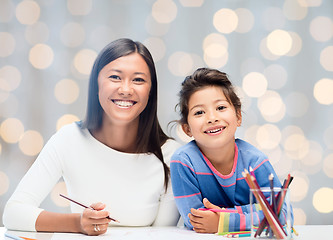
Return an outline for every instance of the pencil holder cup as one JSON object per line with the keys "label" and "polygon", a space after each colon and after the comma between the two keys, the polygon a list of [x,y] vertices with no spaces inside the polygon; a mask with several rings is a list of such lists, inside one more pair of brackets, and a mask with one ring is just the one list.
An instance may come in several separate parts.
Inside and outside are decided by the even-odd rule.
{"label": "pencil holder cup", "polygon": [[289,194],[289,189],[285,188],[263,188],[259,189],[251,189],[250,192],[251,225],[251,239],[291,239],[291,211],[292,211],[290,203]]}

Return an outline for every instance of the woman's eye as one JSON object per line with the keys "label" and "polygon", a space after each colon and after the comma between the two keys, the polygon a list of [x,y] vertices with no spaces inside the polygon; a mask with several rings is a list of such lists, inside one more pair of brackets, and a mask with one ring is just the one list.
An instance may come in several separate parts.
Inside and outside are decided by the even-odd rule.
{"label": "woman's eye", "polygon": [[145,82],[145,79],[141,78],[136,78],[132,80],[137,83],[141,83]]}
{"label": "woman's eye", "polygon": [[220,111],[225,109],[227,107],[223,106],[220,106],[216,109],[220,110]]}
{"label": "woman's eye", "polygon": [[194,115],[200,115],[204,113],[201,109],[200,111],[195,112]]}
{"label": "woman's eye", "polygon": [[111,79],[114,80],[120,80],[120,77],[116,75],[112,75],[108,77]]}

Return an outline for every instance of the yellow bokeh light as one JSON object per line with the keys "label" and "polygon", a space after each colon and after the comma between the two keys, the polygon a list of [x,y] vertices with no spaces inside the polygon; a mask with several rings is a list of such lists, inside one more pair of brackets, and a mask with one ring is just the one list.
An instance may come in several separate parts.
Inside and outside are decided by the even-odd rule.
{"label": "yellow bokeh light", "polygon": [[326,157],[325,158],[323,162],[323,168],[322,168],[324,172],[329,178],[333,178],[333,153],[331,154],[330,154]]}
{"label": "yellow bokeh light", "polygon": [[38,4],[34,1],[30,0],[24,0],[26,1],[22,1],[17,5],[16,10],[16,17],[21,24],[29,25],[33,24],[38,21],[38,20],[40,16],[40,8]]}
{"label": "yellow bokeh light", "polygon": [[320,58],[320,62],[324,69],[328,71],[333,71],[333,46],[329,46],[327,47],[321,51]]}
{"label": "yellow bokeh light", "polygon": [[265,120],[271,122],[277,122],[283,119],[285,115],[286,111],[286,107],[281,97],[277,92],[269,90],[270,91],[266,91],[266,93],[258,99],[258,101],[257,106]]}
{"label": "yellow bokeh light", "polygon": [[303,134],[293,134],[286,138],[286,139],[284,142],[284,146],[283,144],[286,154],[291,158],[297,160],[299,160],[305,157],[308,153],[310,148],[310,144]]}
{"label": "yellow bokeh light", "polygon": [[270,33],[267,37],[267,43],[266,41],[267,47],[272,54],[280,56],[287,54],[290,50],[292,46],[292,39],[289,33],[288,32],[283,30],[277,29]]}
{"label": "yellow bokeh light", "polygon": [[79,87],[75,81],[70,79],[63,79],[57,83],[54,90],[54,94],[56,98],[60,103],[65,104],[70,104],[76,101],[79,95],[80,90]]}
{"label": "yellow bokeh light", "polygon": [[58,119],[56,126],[56,130],[58,131],[59,130],[64,126],[80,120],[78,117],[72,114],[66,114],[64,115]]}
{"label": "yellow bokeh light", "polygon": [[92,0],[67,0],[67,7],[69,11],[72,15],[88,15],[90,12],[92,8]]}
{"label": "yellow bokeh light", "polygon": [[223,33],[228,34],[236,30],[236,29],[238,25],[238,17],[236,13],[232,10],[230,9],[225,8],[218,10],[214,15],[213,20],[213,24],[216,29],[220,32]]}
{"label": "yellow bokeh light", "polygon": [[56,205],[60,207],[68,207],[70,206],[70,202],[67,200],[63,198],[59,197],[59,194],[67,195],[67,189],[66,185],[64,181],[59,181],[54,187],[50,195],[51,199],[54,203]]}
{"label": "yellow bokeh light", "polygon": [[300,160],[302,164],[302,169],[305,173],[310,174],[314,174],[319,172],[320,170],[321,172],[322,166],[323,150],[319,143],[318,143],[314,141],[308,141],[309,143],[309,150],[308,150],[306,155],[300,159]]}
{"label": "yellow bokeh light", "polygon": [[259,127],[259,126],[254,124],[252,125],[245,130],[244,139],[246,141],[250,142],[252,145],[260,147],[259,146],[257,142],[257,139],[256,138]]}
{"label": "yellow bokeh light", "polygon": [[35,68],[40,69],[45,69],[49,67],[52,63],[54,58],[54,54],[52,48],[45,44],[37,44],[33,47],[32,47],[29,53],[29,60],[30,62]]}
{"label": "yellow bokeh light", "polygon": [[302,49],[303,44],[302,39],[297,33],[293,32],[288,32],[290,35],[292,39],[292,45],[290,51],[285,55],[288,56],[296,56]]}
{"label": "yellow bokeh light", "polygon": [[292,20],[301,20],[305,18],[308,12],[308,10],[307,6],[301,5],[299,1],[295,0],[285,0],[284,3],[283,8],[283,12],[287,19]]}
{"label": "yellow bokeh light", "polygon": [[222,35],[217,33],[213,33],[208,35],[204,38],[203,45],[203,49],[205,52],[205,49],[211,45],[215,45],[215,44],[224,46],[225,49],[228,49],[228,41],[225,36]]}
{"label": "yellow bokeh light", "polygon": [[260,147],[260,148],[267,149],[272,149],[276,148],[279,144],[281,140],[281,133],[278,127],[272,124],[265,124],[260,127],[259,128],[257,132],[256,139]]}
{"label": "yellow bokeh light", "polygon": [[78,23],[73,22],[69,22],[62,28],[60,38],[61,36],[61,41],[63,42],[65,46],[72,47],[76,47],[78,46],[84,41],[85,37],[85,31],[82,25]]}
{"label": "yellow bokeh light", "polygon": [[204,2],[204,0],[180,0],[180,3],[185,7],[201,7]]}
{"label": "yellow bokeh light", "polygon": [[21,82],[21,74],[19,70],[15,67],[10,65],[3,66],[5,67],[0,68],[0,89],[4,90],[8,92],[15,90],[20,84]]}
{"label": "yellow bokeh light", "polygon": [[325,78],[320,80],[314,86],[313,94],[315,98],[320,104],[329,105],[333,103],[333,79],[329,79]]}
{"label": "yellow bokeh light", "polygon": [[331,39],[333,35],[333,23],[331,19],[327,17],[322,16],[318,16],[311,21],[309,29],[310,31],[311,36],[317,41],[321,42],[325,42]]}
{"label": "yellow bokeh light", "polygon": [[0,196],[5,194],[8,191],[10,183],[9,180],[8,176],[4,172],[0,171],[0,183],[1,181],[0,188]]}
{"label": "yellow bokeh light", "polygon": [[8,143],[17,143],[20,139],[24,132],[24,127],[22,123],[19,119],[13,118],[8,118],[2,122],[0,126],[0,134],[4,141]]}
{"label": "yellow bokeh light", "polygon": [[309,180],[307,175],[301,172],[297,171],[290,174],[294,177],[293,180],[293,181],[289,188],[290,188],[290,198],[291,202],[299,202],[301,201],[307,196],[309,188]]}
{"label": "yellow bokeh light", "polygon": [[170,23],[176,18],[177,14],[177,5],[171,0],[158,0],[153,4],[152,9],[152,15],[155,20],[160,23]]}
{"label": "yellow bokeh light", "polygon": [[20,139],[19,143],[19,147],[22,152],[26,155],[30,156],[34,156],[38,154],[41,150],[44,144],[44,142],[43,138],[39,132],[31,130],[29,130],[25,132]]}
{"label": "yellow bokeh light", "polygon": [[175,52],[169,57],[168,62],[168,67],[172,74],[176,76],[181,76],[183,77],[188,75],[191,74],[192,71],[194,66],[193,64],[193,60],[191,55],[187,53],[183,52]]}
{"label": "yellow bokeh light", "polygon": [[321,5],[322,4],[322,0],[297,0],[300,5],[304,7],[317,7]]}
{"label": "yellow bokeh light", "polygon": [[235,30],[236,32],[243,33],[250,32],[254,25],[254,16],[251,11],[245,8],[239,8],[235,10],[236,15],[237,13],[238,19],[238,24],[236,29]]}
{"label": "yellow bokeh light", "polygon": [[222,56],[217,58],[215,57],[211,57],[206,54],[204,54],[204,61],[207,65],[208,67],[212,68],[216,68],[216,69],[224,67],[227,63],[229,58],[229,53],[227,52]]}
{"label": "yellow bokeh light", "polygon": [[219,58],[224,56],[227,52],[227,50],[224,45],[215,43],[213,43],[209,45],[204,49],[204,54],[208,56],[207,57],[215,58]]}
{"label": "yellow bokeh light", "polygon": [[259,47],[261,55],[266,59],[271,60],[276,60],[280,58],[280,56],[273,54],[267,47],[267,38],[265,38],[260,42],[260,46]]}
{"label": "yellow bokeh light", "polygon": [[166,52],[166,46],[164,42],[161,38],[151,37],[142,42],[145,44],[145,45],[150,51],[152,55],[155,62],[157,62],[159,61],[165,56]]}
{"label": "yellow bokeh light", "polygon": [[15,38],[10,33],[6,32],[0,32],[0,43],[1,41],[0,48],[0,57],[5,57],[9,56],[14,52],[16,44]]}
{"label": "yellow bokeh light", "polygon": [[80,50],[76,55],[74,59],[74,65],[77,71],[83,74],[88,75],[90,74],[93,64],[97,56],[97,54],[95,51],[88,49],[82,49],[84,50]]}
{"label": "yellow bokeh light", "polygon": [[333,211],[333,189],[331,188],[326,187],[322,187],[315,192],[313,196],[313,202],[312,200],[313,205],[318,212],[323,213],[329,213]]}
{"label": "yellow bokeh light", "polygon": [[244,91],[248,96],[253,97],[259,97],[263,95],[266,92],[267,88],[267,81],[264,75],[260,73],[256,72],[251,72],[247,74],[243,79],[242,87]]}
{"label": "yellow bokeh light", "polygon": [[303,209],[299,208],[293,208],[294,220],[294,225],[305,225],[306,223],[307,218],[305,213]]}

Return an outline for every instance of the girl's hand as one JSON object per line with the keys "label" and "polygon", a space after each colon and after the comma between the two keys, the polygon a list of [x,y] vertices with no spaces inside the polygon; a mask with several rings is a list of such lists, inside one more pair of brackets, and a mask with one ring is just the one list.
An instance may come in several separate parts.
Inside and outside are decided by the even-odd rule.
{"label": "girl's hand", "polygon": [[[219,212],[205,211],[194,209],[192,207],[191,211],[192,212],[188,214],[188,216],[195,232],[202,233],[217,233],[218,231],[219,218],[220,214]],[[211,203],[205,198],[203,201],[205,207],[208,208],[220,209],[221,208]]]}
{"label": "girl's hand", "polygon": [[110,215],[107,211],[103,211],[103,210],[106,206],[102,203],[95,203],[90,206],[90,208],[86,208],[81,215],[80,221],[80,225],[81,231],[83,234],[90,235],[97,235],[104,234],[107,230],[108,225],[111,220],[106,217]]}

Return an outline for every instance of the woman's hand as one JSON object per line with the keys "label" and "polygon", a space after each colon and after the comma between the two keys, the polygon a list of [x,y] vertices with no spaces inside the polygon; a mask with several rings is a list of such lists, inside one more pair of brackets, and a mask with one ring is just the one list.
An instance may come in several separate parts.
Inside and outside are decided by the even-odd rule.
{"label": "woman's hand", "polygon": [[105,204],[101,203],[95,203],[90,206],[90,208],[86,208],[81,215],[80,222],[81,232],[87,235],[98,235],[103,234],[107,231],[108,225],[111,220],[107,218],[110,214],[106,211],[102,211],[106,206]]}
{"label": "woman's hand", "polygon": [[[202,233],[217,233],[218,231],[219,218],[220,214],[219,212],[205,211],[200,210],[191,208],[191,213],[188,214],[188,216],[195,232]],[[221,209],[221,208],[209,202],[208,199],[204,198],[203,201],[205,208],[210,209]]]}

